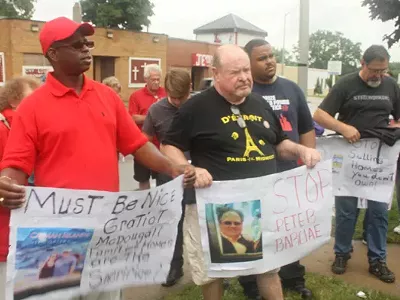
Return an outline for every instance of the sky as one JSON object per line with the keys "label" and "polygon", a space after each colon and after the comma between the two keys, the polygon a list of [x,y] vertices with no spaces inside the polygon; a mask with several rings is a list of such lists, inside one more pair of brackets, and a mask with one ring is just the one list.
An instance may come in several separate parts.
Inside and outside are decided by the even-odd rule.
{"label": "sky", "polygon": [[[299,0],[203,0],[199,1],[189,0],[153,0],[155,15],[151,17],[151,24],[149,31],[155,33],[163,33],[175,38],[194,39],[193,30],[205,24],[228,14],[233,13],[268,32],[267,40],[275,47],[282,48],[284,32],[284,15],[288,13],[286,20],[285,48],[291,50],[293,45],[297,44],[299,28]],[[385,34],[391,33],[394,29],[394,22],[373,21],[369,19],[369,12],[367,8],[360,7],[362,0],[310,0],[310,33],[320,30],[339,31],[354,42],[361,42],[363,51],[372,44],[385,44],[382,39]],[[36,11],[32,19],[46,21],[61,16],[72,17],[72,7],[76,0],[37,0]],[[400,61],[400,43],[393,46],[390,52],[393,61]]]}

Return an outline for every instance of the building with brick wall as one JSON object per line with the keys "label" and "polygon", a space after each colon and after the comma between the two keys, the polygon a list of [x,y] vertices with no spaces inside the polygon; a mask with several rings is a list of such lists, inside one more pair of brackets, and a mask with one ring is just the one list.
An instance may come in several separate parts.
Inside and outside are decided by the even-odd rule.
{"label": "building with brick wall", "polygon": [[193,89],[199,91],[201,82],[205,78],[210,78],[212,75],[211,69],[212,59],[215,52],[219,45],[203,42],[173,38],[169,38],[168,41],[167,68],[179,68],[187,70],[191,74]]}
{"label": "building with brick wall", "polygon": [[[168,39],[167,35],[121,30],[111,30],[103,28],[96,28],[95,35],[88,39],[95,41],[95,47],[92,51],[93,63],[86,75],[95,80],[100,81],[109,76],[115,76],[121,81],[123,98],[126,103],[132,91],[144,86],[143,71],[144,65],[152,63],[159,63],[164,71],[166,71]],[[45,72],[52,69],[49,63],[42,54],[39,39],[39,32],[44,23],[39,21],[2,18],[0,22],[0,84],[6,80],[20,75],[33,75],[39,77]]]}

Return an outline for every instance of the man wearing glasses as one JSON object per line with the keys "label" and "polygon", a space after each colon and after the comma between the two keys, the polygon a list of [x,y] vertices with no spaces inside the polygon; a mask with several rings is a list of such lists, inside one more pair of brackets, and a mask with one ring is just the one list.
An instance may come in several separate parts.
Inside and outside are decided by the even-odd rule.
{"label": "man wearing glasses", "polygon": [[[213,62],[214,86],[201,93],[194,96],[179,109],[162,143],[162,149],[176,164],[186,162],[184,152],[190,151],[192,162],[196,169],[196,187],[211,185],[213,180],[232,180],[259,177],[277,172],[276,161],[277,157],[291,160],[301,158],[308,167],[313,167],[320,159],[320,155],[316,150],[294,143],[287,138],[282,130],[279,120],[269,105],[261,96],[251,93],[253,83],[248,55],[240,47],[233,45],[224,45],[217,49]],[[223,290],[222,279],[207,277],[207,268],[204,262],[196,204],[186,205],[185,228],[185,243],[192,272],[193,281],[202,288],[204,300],[222,300]],[[282,289],[277,269],[263,274],[256,275],[261,296],[266,299],[283,300]]]}
{"label": "man wearing glasses", "polygon": [[[48,74],[45,84],[25,99],[19,107],[14,118],[12,127],[1,164],[0,185],[0,205],[9,209],[15,209],[24,206],[26,200],[25,189],[21,186],[26,184],[29,175],[35,169],[35,185],[45,187],[119,192],[118,160],[117,151],[124,155],[133,154],[137,160],[150,169],[174,177],[184,174],[185,186],[192,186],[195,180],[194,168],[187,163],[181,166],[177,166],[159,152],[155,146],[142,134],[132,119],[118,95],[110,88],[86,77],[83,73],[89,69],[92,61],[90,50],[95,45],[85,37],[95,34],[94,29],[89,23],[79,24],[62,16],[46,23],[40,33],[40,41],[43,52],[53,66],[54,72]],[[120,300],[120,291],[90,293],[88,296],[73,298],[75,300]],[[5,264],[0,264],[0,299],[4,299],[5,287]]]}
{"label": "man wearing glasses", "polygon": [[[373,45],[366,50],[361,61],[362,66],[360,71],[346,76],[340,79],[320,105],[314,115],[314,120],[322,126],[328,129],[339,133],[351,143],[357,142],[360,138],[360,134],[363,130],[389,126],[389,116],[393,115],[395,122],[392,126],[399,127],[398,121],[400,117],[400,90],[395,81],[385,75],[388,69],[389,55],[386,49],[379,45]],[[395,282],[395,275],[391,272],[386,263],[387,250],[386,245],[388,226],[388,204],[374,201],[371,198],[368,202],[367,221],[367,236],[369,268],[369,272],[384,282],[389,283]],[[345,273],[352,248],[352,238],[354,233],[358,215],[357,197],[335,197],[336,217],[335,244],[334,249],[336,257],[332,267],[332,273],[341,274]],[[338,112],[338,119],[334,118]]]}

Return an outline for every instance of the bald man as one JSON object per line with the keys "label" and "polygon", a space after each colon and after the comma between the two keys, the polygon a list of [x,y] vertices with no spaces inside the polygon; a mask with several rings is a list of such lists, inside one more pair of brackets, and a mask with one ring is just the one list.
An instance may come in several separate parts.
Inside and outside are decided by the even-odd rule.
{"label": "bald man", "polygon": [[[196,186],[204,186],[211,185],[213,180],[233,180],[251,178],[272,174],[277,171],[276,161],[277,157],[290,160],[301,158],[309,167],[313,167],[320,159],[319,153],[315,150],[289,141],[283,132],[279,121],[270,106],[261,96],[251,93],[253,84],[248,55],[239,47],[232,45],[225,45],[217,49],[213,62],[213,70],[214,86],[195,96],[181,107],[177,113],[165,138],[162,142],[162,151],[175,162],[182,163],[187,161],[183,152],[190,151],[193,164],[196,168]],[[189,262],[191,265],[193,281],[202,288],[204,300],[221,300],[223,292],[222,279],[208,277],[201,244],[201,238],[196,204],[186,205],[185,234],[185,245],[187,249]],[[279,300],[284,298],[277,269],[266,273],[257,275],[257,281],[261,295],[264,299]],[[219,249],[210,249],[212,259],[222,259]],[[242,260],[238,257],[233,259],[237,262]],[[236,245],[240,241],[230,241]]]}

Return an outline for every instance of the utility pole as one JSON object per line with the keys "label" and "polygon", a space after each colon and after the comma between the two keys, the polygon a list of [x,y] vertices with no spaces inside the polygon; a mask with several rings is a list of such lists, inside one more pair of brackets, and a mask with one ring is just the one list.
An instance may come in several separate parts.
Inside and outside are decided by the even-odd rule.
{"label": "utility pole", "polygon": [[298,83],[300,87],[303,91],[307,98],[308,90],[308,70],[309,48],[309,0],[300,0],[300,20],[299,43],[299,55],[300,60],[298,66]]}
{"label": "utility pole", "polygon": [[284,25],[283,38],[283,42],[281,54],[281,62],[282,68],[281,75],[284,76],[285,62],[285,49],[286,31],[286,19],[289,14],[289,12],[286,12],[284,16]]}

